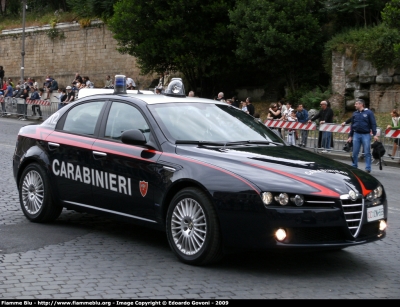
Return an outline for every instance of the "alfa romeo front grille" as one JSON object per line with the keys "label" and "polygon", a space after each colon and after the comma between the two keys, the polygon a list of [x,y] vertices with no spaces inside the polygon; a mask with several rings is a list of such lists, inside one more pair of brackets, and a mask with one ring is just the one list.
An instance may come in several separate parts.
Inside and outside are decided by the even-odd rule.
{"label": "alfa romeo front grille", "polygon": [[360,227],[362,222],[363,214],[364,200],[362,199],[356,199],[355,201],[349,200],[351,199],[346,200],[342,199],[342,206],[347,224],[350,232],[355,239],[358,235],[360,230]]}

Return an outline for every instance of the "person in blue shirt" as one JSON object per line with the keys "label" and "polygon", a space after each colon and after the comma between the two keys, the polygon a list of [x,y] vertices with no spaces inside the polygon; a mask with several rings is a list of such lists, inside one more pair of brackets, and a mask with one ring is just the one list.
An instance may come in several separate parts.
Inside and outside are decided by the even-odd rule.
{"label": "person in blue shirt", "polygon": [[[299,104],[297,108],[296,116],[297,118],[299,123],[306,124],[308,121],[308,111],[305,109],[304,108],[302,104]],[[301,143],[298,145],[305,148],[307,144],[308,133],[308,130],[301,130]]]}
{"label": "person in blue shirt", "polygon": [[371,139],[371,133],[372,133],[374,140],[378,141],[376,125],[376,121],[373,112],[365,108],[365,103],[363,99],[357,99],[355,103],[356,111],[353,113],[351,121],[351,127],[348,142],[353,141],[353,155],[352,153],[353,161],[352,166],[358,168],[358,155],[362,144],[365,151],[365,159],[366,165],[365,169],[369,174],[371,171],[371,151],[370,147]]}

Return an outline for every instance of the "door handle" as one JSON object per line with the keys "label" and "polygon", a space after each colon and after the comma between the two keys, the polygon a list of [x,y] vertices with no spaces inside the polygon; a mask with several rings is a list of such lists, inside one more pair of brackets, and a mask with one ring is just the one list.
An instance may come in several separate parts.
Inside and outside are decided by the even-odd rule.
{"label": "door handle", "polygon": [[48,146],[49,150],[54,150],[59,147],[60,147],[60,144],[51,142],[48,142]]}
{"label": "door handle", "polygon": [[93,155],[96,157],[100,157],[102,158],[107,156],[107,154],[103,152],[93,151]]}

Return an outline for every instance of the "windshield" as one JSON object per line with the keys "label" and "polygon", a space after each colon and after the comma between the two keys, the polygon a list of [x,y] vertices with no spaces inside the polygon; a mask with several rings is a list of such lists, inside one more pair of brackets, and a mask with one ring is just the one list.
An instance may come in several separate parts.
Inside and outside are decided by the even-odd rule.
{"label": "windshield", "polygon": [[168,139],[172,142],[183,141],[215,142],[219,143],[247,141],[269,141],[284,144],[283,140],[263,124],[251,116],[240,110],[228,105],[223,105],[197,102],[187,103],[180,103],[148,105],[150,110]]}

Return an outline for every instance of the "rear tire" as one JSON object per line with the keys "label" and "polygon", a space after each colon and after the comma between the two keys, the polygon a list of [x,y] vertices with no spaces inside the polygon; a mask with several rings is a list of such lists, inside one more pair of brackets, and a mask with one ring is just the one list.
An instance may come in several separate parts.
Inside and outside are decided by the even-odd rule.
{"label": "rear tire", "polygon": [[51,222],[58,218],[62,211],[62,207],[57,205],[53,202],[50,190],[50,184],[47,176],[45,172],[36,162],[27,166],[23,172],[19,184],[19,195],[21,207],[24,214],[31,222]]}
{"label": "rear tire", "polygon": [[203,265],[217,262],[222,256],[222,250],[221,237],[216,212],[211,202],[205,193],[199,189],[195,188],[185,188],[177,193],[172,200],[168,209],[166,221],[167,235],[168,241],[171,248],[180,261],[188,264],[199,265]]}

